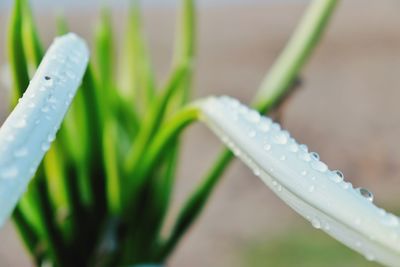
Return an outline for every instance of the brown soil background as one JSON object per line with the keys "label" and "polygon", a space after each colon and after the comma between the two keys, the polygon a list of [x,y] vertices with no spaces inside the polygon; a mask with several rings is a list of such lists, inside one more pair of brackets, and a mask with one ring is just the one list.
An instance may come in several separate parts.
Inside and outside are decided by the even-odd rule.
{"label": "brown soil background", "polygon": [[[400,142],[397,138],[400,133],[399,115],[400,83],[400,2],[395,0],[372,1],[355,0],[341,2],[330,28],[303,73],[304,83],[285,110],[284,125],[298,140],[309,145],[312,150],[318,151],[322,159],[332,167],[340,169],[353,184],[372,189],[377,203],[390,209],[399,208],[400,168]],[[199,48],[195,97],[225,94],[236,97],[248,103],[266,72],[285,44],[304,10],[304,4],[287,3],[249,6],[225,6],[199,9]],[[296,225],[307,224],[270,192],[243,164],[236,162],[229,170],[215,192],[206,210],[171,258],[170,266],[184,267],[219,266],[233,267],[240,266],[237,256],[241,248],[259,238],[269,239]],[[204,126],[196,125],[187,131],[179,181],[176,189],[174,213],[209,165],[219,148],[219,142]],[[161,9],[153,8],[145,11],[146,24],[156,67],[161,81],[167,75],[171,53],[175,11],[168,8]],[[30,266],[29,260],[10,224],[0,230],[0,266]],[[96,12],[76,11],[67,13],[73,31],[89,38]],[[37,16],[42,34],[48,45],[54,33],[53,17],[42,11]],[[4,64],[6,11],[0,10],[0,63]],[[4,119],[6,112],[6,90],[2,87],[0,91],[0,122]],[[120,37],[122,18],[122,11],[114,11],[119,14],[115,22]]]}

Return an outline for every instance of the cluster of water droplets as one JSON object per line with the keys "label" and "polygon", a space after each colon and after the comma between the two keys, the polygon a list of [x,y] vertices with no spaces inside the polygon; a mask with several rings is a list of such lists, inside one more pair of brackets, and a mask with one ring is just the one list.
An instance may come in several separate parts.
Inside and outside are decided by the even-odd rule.
{"label": "cluster of water droplets", "polygon": [[[315,152],[309,152],[308,146],[304,144],[298,144],[295,139],[291,137],[288,131],[281,129],[280,125],[274,122],[269,118],[261,115],[256,111],[249,108],[241,104],[238,100],[226,96],[222,96],[220,101],[225,104],[226,112],[223,116],[229,116],[238,123],[242,123],[244,128],[247,128],[247,134],[250,139],[255,139],[259,137],[257,141],[261,141],[260,145],[267,154],[274,155],[274,149],[278,154],[275,155],[280,161],[284,161],[289,158],[290,154],[295,155],[299,162],[303,163],[303,168],[299,173],[299,177],[307,177],[313,180],[317,178],[312,175],[312,170],[324,174],[330,181],[339,185],[344,189],[353,189],[352,184],[345,181],[343,173],[339,170],[330,170],[326,164],[320,160],[319,154]],[[373,201],[373,194],[365,188],[357,188],[356,191],[367,200]],[[228,137],[224,136],[223,140],[230,146],[233,147],[233,142],[230,142]],[[234,147],[235,154],[240,154],[240,148]],[[309,187],[311,192],[316,187]],[[220,135],[225,135],[220,130]],[[255,173],[259,173],[256,169]]]}
{"label": "cluster of water droplets", "polygon": [[[43,59],[36,73],[23,96],[18,102],[17,106],[0,129],[0,203],[0,209],[4,209],[6,195],[12,198],[18,198],[24,189],[27,182],[34,174],[45,152],[49,150],[51,144],[55,139],[56,133],[81,81],[88,62],[88,51],[86,45],[75,34],[69,34],[55,40]],[[0,211],[0,224],[3,219]],[[18,191],[14,193],[11,187]],[[7,194],[6,190],[11,190]]]}
{"label": "cluster of water droplets", "polygon": [[[310,152],[306,145],[297,143],[295,139],[291,137],[288,131],[281,129],[280,125],[243,105],[238,100],[224,96],[217,98],[210,98],[205,110],[206,116],[205,120],[217,135],[226,143],[228,147],[252,169],[254,174],[259,177],[273,190],[293,208],[310,221],[313,227],[323,230],[338,239],[336,232],[347,231],[342,229],[361,227],[360,225],[366,226],[369,222],[365,217],[359,217],[355,214],[348,214],[353,217],[349,225],[340,225],[331,218],[320,212],[321,207],[328,207],[328,209],[334,205],[335,198],[328,196],[332,188],[337,192],[347,192],[346,196],[351,195],[376,211],[379,218],[379,223],[384,227],[388,226],[391,237],[397,241],[399,234],[399,221],[397,217],[373,205],[373,194],[365,188],[353,188],[352,184],[345,181],[343,173],[338,170],[330,170],[316,152]],[[363,237],[356,234],[351,239],[342,241],[359,251],[370,260],[375,260],[374,249],[370,249]],[[310,203],[317,204],[315,198],[326,203],[318,208],[311,207]],[[373,241],[373,236],[367,237]]]}

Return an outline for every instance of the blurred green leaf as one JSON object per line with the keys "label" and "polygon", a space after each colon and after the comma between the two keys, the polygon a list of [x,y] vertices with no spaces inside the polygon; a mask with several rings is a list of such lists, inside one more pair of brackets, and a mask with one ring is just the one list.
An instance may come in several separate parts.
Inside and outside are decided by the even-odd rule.
{"label": "blurred green leaf", "polygon": [[[300,25],[296,30],[290,43],[282,53],[282,55],[274,65],[269,73],[266,77],[266,82],[262,84],[254,105],[261,113],[269,110],[284,97],[285,93],[290,87],[313,50],[321,36],[323,30],[326,26],[337,2],[336,0],[314,0],[305,14]],[[160,253],[160,259],[164,260],[170,253],[187,230],[199,215],[221,177],[233,158],[232,152],[225,149],[219,154],[217,159],[200,184],[189,197],[184,204],[182,209],[175,223],[172,231]]]}
{"label": "blurred green leaf", "polygon": [[28,86],[29,82],[28,65],[25,55],[23,45],[22,30],[23,20],[22,22],[23,14],[23,0],[15,0],[14,6],[12,11],[9,24],[8,37],[8,60],[10,64],[12,79],[13,86],[12,93],[12,101],[11,105],[15,106],[18,100],[22,95]]}
{"label": "blurred green leaf", "polygon": [[29,64],[31,64],[31,68],[32,74],[39,65],[42,59],[43,55],[43,50],[35,24],[33,17],[32,10],[29,4],[28,0],[23,0],[22,13],[23,18],[22,21],[22,26],[23,40],[24,50]]}
{"label": "blurred green leaf", "polygon": [[110,214],[120,214],[122,210],[122,201],[121,197],[122,183],[121,179],[122,175],[120,172],[120,163],[121,159],[119,158],[117,140],[119,140],[118,135],[118,131],[117,126],[114,121],[107,121],[103,137],[103,146],[105,151],[104,156],[104,161],[106,173],[107,175],[106,186],[109,209]]}
{"label": "blurred green leaf", "polygon": [[155,95],[155,82],[152,64],[143,30],[143,26],[140,11],[139,0],[130,0],[130,5],[128,17],[127,27],[125,35],[124,46],[121,55],[121,60],[119,83],[122,93],[135,103],[135,108],[139,113],[143,113],[152,102]]}
{"label": "blurred green leaf", "polygon": [[[94,58],[83,79],[82,84],[54,145],[14,215],[14,219],[25,243],[39,265],[46,261],[59,266],[88,266],[93,263],[97,266],[129,265],[135,263],[164,261],[200,213],[232,157],[231,153],[225,150],[184,205],[166,240],[161,240],[161,233],[175,182],[180,146],[180,139],[183,129],[199,118],[196,106],[188,105],[191,93],[196,47],[196,13],[195,0],[181,0],[171,72],[165,85],[157,88],[156,81],[140,11],[139,0],[131,0],[128,15],[128,20],[118,73],[115,73],[114,38],[111,9],[103,7],[95,35]],[[325,27],[336,1],[332,0],[316,1],[286,49],[266,77],[255,102],[256,107],[263,112],[278,103],[305,63]],[[15,0],[10,21],[8,43],[8,55],[13,81],[13,105],[29,84],[29,71],[33,71],[41,60],[43,52],[38,32],[28,0]],[[57,17],[57,33],[68,32],[68,23],[62,15]]]}
{"label": "blurred green leaf", "polygon": [[101,14],[99,23],[97,26],[95,38],[95,47],[96,45],[95,54],[95,65],[98,75],[99,85],[101,89],[100,100],[101,98],[101,106],[113,106],[115,99],[115,92],[113,87],[114,79],[114,46],[113,41],[112,18],[110,9],[105,7],[101,9]]}
{"label": "blurred green leaf", "polygon": [[261,236],[255,240],[241,245],[238,253],[240,264],[244,266],[262,267],[267,264],[271,266],[300,267],[317,267],[321,266],[328,267],[337,267],[335,266],[348,267],[359,266],[368,267],[379,266],[378,264],[367,261],[364,257],[353,251],[321,232],[313,230],[307,224],[307,229],[304,227],[293,229],[287,233],[277,234],[273,237],[265,235],[267,237],[264,241]]}

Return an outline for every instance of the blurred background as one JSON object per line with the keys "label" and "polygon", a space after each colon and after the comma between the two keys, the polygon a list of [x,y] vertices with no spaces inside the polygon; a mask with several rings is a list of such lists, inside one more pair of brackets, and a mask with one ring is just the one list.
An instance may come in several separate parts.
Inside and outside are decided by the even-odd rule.
{"label": "blurred background", "polygon": [[[376,203],[399,215],[400,208],[400,143],[397,138],[400,134],[399,112],[400,86],[400,2],[396,0],[370,1],[342,1],[323,40],[302,73],[303,83],[285,108],[283,124],[299,142],[308,144],[312,151],[317,151],[332,169],[340,169],[354,186],[363,186],[374,192]],[[235,162],[219,185],[205,211],[170,259],[169,267],[196,267],[211,266],[228,267],[251,266],[376,266],[313,228],[284,204],[245,167],[239,162]],[[208,0],[199,3],[198,54],[195,98],[215,94],[228,94],[248,104],[264,75],[285,44],[301,16],[308,1],[236,0]],[[182,166],[172,213],[176,213],[179,206],[211,163],[221,144],[204,126],[195,125],[186,132]],[[101,1],[69,1],[31,0],[42,37],[48,45],[55,34],[54,17],[61,9],[67,17],[72,30],[83,36],[90,42]],[[170,64],[176,13],[175,0],[146,0],[144,11],[147,33],[159,80],[164,81]],[[0,266],[31,266],[29,258],[9,222],[0,232]],[[12,0],[0,0],[0,67],[5,65],[7,21]],[[114,24],[117,38],[121,36],[125,16],[124,3],[117,2],[114,9]],[[8,85],[3,78],[0,88],[0,123],[7,114]]]}

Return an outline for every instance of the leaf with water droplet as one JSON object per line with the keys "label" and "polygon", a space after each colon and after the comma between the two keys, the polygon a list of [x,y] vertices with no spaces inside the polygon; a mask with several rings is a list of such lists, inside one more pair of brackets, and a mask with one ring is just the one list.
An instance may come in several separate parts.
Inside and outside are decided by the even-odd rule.
{"label": "leaf with water droplet", "polygon": [[[400,236],[399,217],[381,210],[372,202],[372,196],[365,191],[356,191],[349,182],[344,181],[344,174],[337,170],[331,171],[315,152],[309,153],[307,145],[299,144],[277,123],[261,127],[261,123],[271,120],[265,117],[258,118],[253,111],[235,100],[230,101],[235,105],[229,104],[226,96],[224,101],[216,97],[212,97],[198,103],[203,113],[202,118],[219,137],[225,136],[231,144],[229,147],[236,147],[241,153],[236,155],[246,164],[283,200],[297,212],[309,220],[315,228],[321,229],[353,249],[364,255],[374,255],[373,259],[386,265],[395,266],[400,262],[400,243],[397,239],[387,238],[395,235]],[[362,247],[356,246],[356,242],[362,242]],[[231,114],[238,114],[233,120]]]}
{"label": "leaf with water droplet", "polygon": [[[18,200],[24,192],[29,181],[39,164],[45,153],[50,147],[50,142],[55,139],[54,129],[58,129],[60,124],[66,113],[69,105],[57,105],[59,100],[63,103],[72,99],[76,92],[87,66],[89,53],[85,43],[73,34],[68,34],[54,42],[48,50],[27,89],[23,97],[6,120],[0,129],[0,227],[12,211]],[[78,50],[82,57],[76,59],[76,63],[72,69],[69,64],[52,60],[55,54],[66,55]],[[65,75],[65,84],[61,87],[56,76],[50,75],[55,70],[64,70],[72,73]],[[50,115],[50,106],[52,109]]]}

